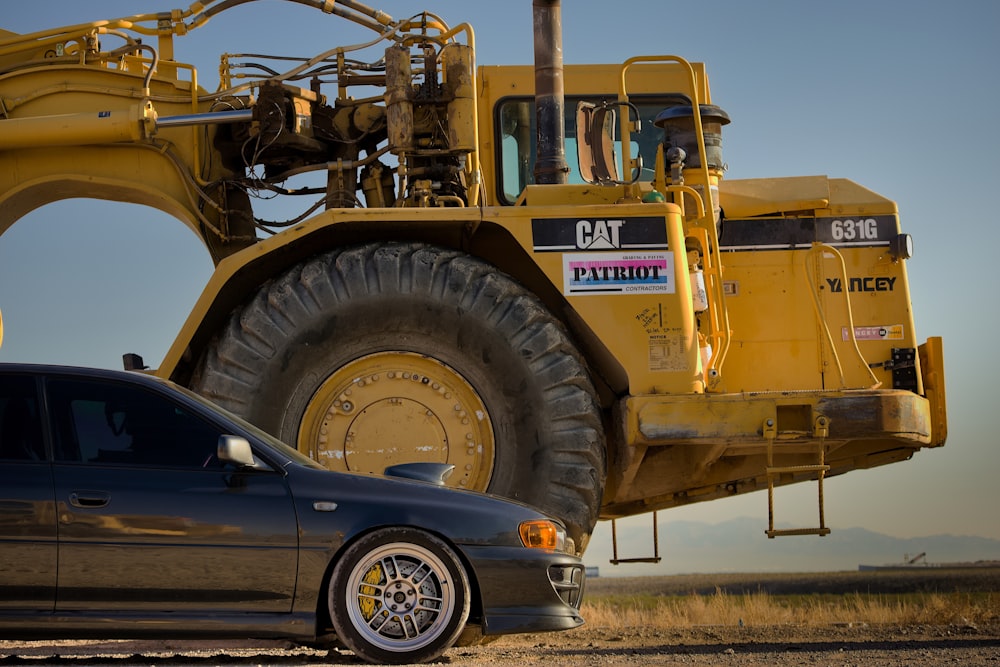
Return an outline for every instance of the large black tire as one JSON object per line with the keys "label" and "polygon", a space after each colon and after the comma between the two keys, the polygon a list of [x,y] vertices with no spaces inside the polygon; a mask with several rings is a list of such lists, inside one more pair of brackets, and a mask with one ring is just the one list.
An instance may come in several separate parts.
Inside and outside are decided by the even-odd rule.
{"label": "large black tire", "polygon": [[[410,406],[409,423],[424,420],[423,409],[433,425],[419,425],[421,439],[439,439],[435,455],[459,466],[449,484],[521,500],[563,519],[581,554],[596,522],[606,473],[605,440],[596,395],[582,360],[564,329],[535,296],[485,262],[456,251],[417,244],[368,244],[330,252],[298,265],[264,287],[234,316],[208,349],[191,384],[195,390],[334,468],[379,473],[386,465],[416,458],[420,452],[396,453],[396,460],[382,460],[370,452],[365,462],[356,450],[363,447],[402,448],[385,434],[389,401],[400,411]],[[354,421],[339,432],[337,445],[324,444],[335,424],[329,420],[349,411]],[[464,394],[453,414],[440,397]],[[418,430],[392,432],[396,440],[417,439]],[[458,414],[473,425],[450,428]],[[393,388],[406,385],[408,395]],[[413,385],[398,381],[405,375]],[[396,386],[385,378],[396,376]]]}
{"label": "large black tire", "polygon": [[470,584],[461,562],[449,546],[434,536],[415,529],[401,528],[386,528],[364,536],[349,546],[338,560],[331,577],[328,592],[329,612],[339,639],[358,656],[371,663],[382,664],[424,663],[435,659],[455,643],[465,626],[470,610]]}

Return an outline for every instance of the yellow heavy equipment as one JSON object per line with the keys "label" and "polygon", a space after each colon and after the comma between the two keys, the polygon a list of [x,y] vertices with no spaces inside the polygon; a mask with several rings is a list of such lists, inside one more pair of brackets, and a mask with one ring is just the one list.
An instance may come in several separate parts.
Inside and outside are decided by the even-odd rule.
{"label": "yellow heavy equipment", "polygon": [[[901,461],[946,441],[945,390],[941,339],[917,343],[906,268],[911,248],[893,202],[847,179],[818,176],[726,181],[721,136],[731,118],[712,98],[704,65],[673,56],[636,57],[618,65],[563,65],[559,0],[534,0],[535,66],[475,66],[473,29],[425,12],[401,21],[351,0],[300,0],[371,31],[354,46],[326,46],[316,55],[224,54],[217,91],[202,89],[196,69],[178,59],[181,37],[247,0],[203,0],[188,8],[16,34],[0,30],[0,234],[28,211],[61,198],[86,197],[146,204],[174,215],[204,240],[217,268],[155,374],[190,387],[335,469],[377,473],[402,460],[454,463],[448,484],[523,500],[565,519],[581,553],[596,522],[808,480],[819,482],[819,527],[777,531],[772,512],[768,535],[828,532],[822,513],[822,480],[834,474]],[[255,196],[306,200],[293,220],[267,221],[254,211]]]}

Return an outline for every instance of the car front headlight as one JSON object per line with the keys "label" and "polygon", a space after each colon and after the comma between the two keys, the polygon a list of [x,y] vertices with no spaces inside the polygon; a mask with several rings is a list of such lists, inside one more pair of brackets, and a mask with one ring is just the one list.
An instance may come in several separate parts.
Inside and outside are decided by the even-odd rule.
{"label": "car front headlight", "polygon": [[519,527],[519,533],[523,546],[530,548],[535,548],[565,552],[567,544],[566,530],[554,521],[541,519],[522,522]]}

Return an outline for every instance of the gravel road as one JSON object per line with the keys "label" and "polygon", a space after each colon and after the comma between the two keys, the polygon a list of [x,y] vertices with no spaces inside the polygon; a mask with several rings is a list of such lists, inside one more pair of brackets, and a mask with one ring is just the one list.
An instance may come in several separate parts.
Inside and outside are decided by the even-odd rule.
{"label": "gravel road", "polygon": [[[710,665],[718,667],[789,667],[793,666],[876,667],[1000,666],[1000,610],[993,601],[980,623],[882,626],[851,623],[828,625],[709,626],[660,628],[630,626],[623,629],[592,623],[568,632],[503,637],[488,645],[450,649],[438,663],[458,667],[566,667],[601,666],[672,667],[682,665]],[[924,568],[899,571],[779,574],[725,574],[622,578],[596,578],[588,582],[588,596],[712,594],[718,590],[734,597],[760,591],[771,595],[801,595],[819,593],[841,596],[856,593],[875,595],[962,593],[994,595],[1000,591],[1000,568]],[[106,665],[110,667],[201,665],[317,667],[323,665],[363,665],[350,651],[313,651],[277,642],[84,641],[32,642],[0,640],[0,665],[76,667]]]}
{"label": "gravel road", "polygon": [[[860,626],[735,628],[711,626],[670,630],[644,631],[636,628],[623,631],[586,626],[570,632],[506,637],[484,646],[451,649],[439,663],[459,667],[576,667],[584,665],[623,665],[643,667],[672,667],[681,665],[754,666],[833,665],[839,667],[902,667],[977,666],[1000,667],[1000,622],[989,627],[963,626],[877,627]],[[0,641],[0,665],[57,665],[62,667],[107,665],[111,667],[194,665],[293,665],[297,667],[362,664],[350,652],[312,650],[275,645],[205,642],[99,641],[22,642]]]}

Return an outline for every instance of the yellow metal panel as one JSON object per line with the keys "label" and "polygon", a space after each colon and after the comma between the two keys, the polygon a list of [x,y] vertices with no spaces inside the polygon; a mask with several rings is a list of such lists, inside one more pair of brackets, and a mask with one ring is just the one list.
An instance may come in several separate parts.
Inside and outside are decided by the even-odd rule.
{"label": "yellow metal panel", "polygon": [[802,255],[793,251],[727,253],[722,256],[725,266],[724,279],[729,288],[726,300],[733,335],[723,374],[726,388],[730,391],[751,391],[816,389],[820,384],[820,364],[816,324],[809,315],[812,311],[807,283],[802,278],[796,262]]}
{"label": "yellow metal panel", "polygon": [[895,202],[884,197],[873,191],[850,180],[841,178],[829,178],[831,200],[829,212],[833,216],[851,215],[855,216],[868,215],[898,215],[898,209]]}
{"label": "yellow metal panel", "polygon": [[[564,87],[566,95],[597,94],[616,94],[619,88],[621,64],[593,64],[583,65],[569,64],[564,66]],[[652,63],[635,65],[629,69],[627,84],[629,91],[636,94],[647,93],[661,94],[665,92],[688,89],[687,70],[675,63]],[[492,99],[510,95],[534,95],[534,67],[529,65],[513,66],[483,66],[479,68],[480,79],[492,88],[491,95],[495,95],[485,107],[492,110]],[[703,103],[711,103],[704,63],[691,63],[701,87],[699,93]]]}
{"label": "yellow metal panel", "polygon": [[795,211],[802,211],[828,207],[830,197],[829,180],[824,176],[808,176],[804,177],[726,180],[719,182],[719,195],[721,204],[728,217],[735,218],[749,217]]}
{"label": "yellow metal panel", "polygon": [[[608,487],[602,509],[602,518],[611,518],[768,488],[768,467],[785,470],[769,481],[777,486],[816,478],[817,447],[823,447],[823,462],[830,467],[828,476],[908,459],[919,448],[930,443],[932,436],[931,401],[903,390],[869,390],[861,391],[774,392],[687,396],[635,396],[620,402],[622,451],[610,461]],[[771,433],[771,463],[765,430]]]}
{"label": "yellow metal panel", "polygon": [[554,206],[565,207],[568,201],[578,205],[585,205],[614,204],[624,196],[624,187],[619,187],[592,185],[528,185],[525,189],[520,203],[532,206]]}
{"label": "yellow metal panel", "polygon": [[[835,218],[827,211],[818,211],[815,216],[729,220],[723,222],[723,239],[732,238],[736,226],[741,227],[741,240],[722,249],[733,342],[724,373],[726,391],[748,391],[860,388],[879,383],[891,388],[893,374],[882,365],[891,359],[893,348],[917,348],[909,297],[905,262],[890,256],[888,240],[899,231],[896,218],[879,213],[857,213],[857,209],[874,209],[858,205],[850,217]],[[842,238],[832,246],[815,248],[806,240],[788,249],[768,244],[767,228],[793,230],[800,227],[815,237],[811,226],[823,226]],[[878,227],[878,239],[859,243],[859,237]],[[839,258],[843,258],[846,275],[840,269]],[[766,230],[755,236],[754,228]]]}
{"label": "yellow metal panel", "polygon": [[920,361],[925,393],[930,403],[931,419],[933,435],[930,445],[935,446],[944,445],[947,435],[946,400],[943,349],[943,340],[939,337],[932,337],[919,347]]}
{"label": "yellow metal panel", "polygon": [[[0,89],[7,111],[3,126],[27,128],[32,141],[0,136],[4,158],[0,163],[0,234],[26,212],[57,200],[72,197],[86,197],[138,203],[153,206],[179,218],[200,236],[202,232],[201,221],[214,219],[217,213],[208,206],[201,212],[200,201],[189,178],[178,165],[211,164],[214,171],[203,176],[217,178],[224,170],[219,160],[203,160],[200,149],[210,147],[215,127],[163,129],[155,137],[164,143],[156,145],[143,139],[142,132],[146,117],[152,115],[140,105],[143,76],[125,71],[100,67],[71,65],[17,70],[0,76]],[[160,116],[181,115],[208,109],[199,107],[193,97],[199,90],[190,82],[154,78],[150,85],[156,113]],[[64,115],[69,108],[76,113]]]}
{"label": "yellow metal panel", "polygon": [[[678,208],[671,204],[582,205],[569,207],[532,206],[488,208],[484,213],[484,219],[500,224],[510,232],[548,278],[562,293],[577,318],[601,341],[608,347],[627,374],[630,392],[643,393],[655,391],[689,393],[703,391],[699,348],[691,304],[691,288],[687,265],[683,230]],[[602,259],[627,263],[651,253],[613,249],[595,255],[584,250],[572,248],[559,252],[536,248],[532,235],[533,220],[558,219],[571,226],[581,221],[625,220],[636,218],[662,218],[670,250],[660,254],[669,255],[673,271],[671,293],[624,292],[596,294],[571,293],[567,286],[573,261],[596,262]]]}

